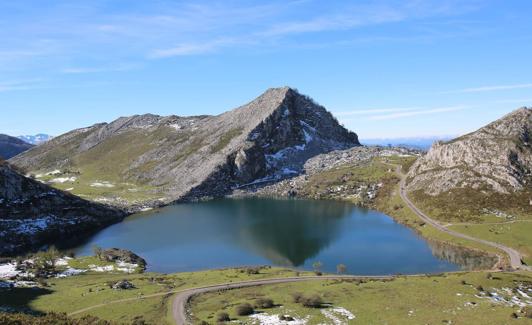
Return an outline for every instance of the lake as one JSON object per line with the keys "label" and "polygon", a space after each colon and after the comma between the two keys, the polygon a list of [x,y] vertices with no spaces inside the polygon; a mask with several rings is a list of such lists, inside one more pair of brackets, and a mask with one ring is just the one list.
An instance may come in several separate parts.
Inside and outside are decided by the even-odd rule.
{"label": "lake", "polygon": [[106,228],[72,249],[79,255],[91,255],[94,245],[106,248],[115,247],[128,249],[147,259],[149,271],[166,273],[238,266],[264,265],[283,266],[311,270],[314,262],[321,261],[323,272],[336,272],[336,265],[343,264],[347,266],[347,273],[369,275],[431,273],[459,270],[461,266],[435,256],[430,245],[412,230],[395,222],[392,218],[379,212],[357,207],[347,203],[327,201],[260,199],[223,199],[205,202],[175,205],[130,216],[122,222]]}

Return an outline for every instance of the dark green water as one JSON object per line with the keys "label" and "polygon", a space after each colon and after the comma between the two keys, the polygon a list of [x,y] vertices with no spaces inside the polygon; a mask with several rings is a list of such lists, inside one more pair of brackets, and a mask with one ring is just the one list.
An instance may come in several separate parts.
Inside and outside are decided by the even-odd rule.
{"label": "dark green water", "polygon": [[337,264],[345,264],[349,274],[390,274],[429,273],[458,270],[459,266],[434,256],[428,243],[415,234],[412,230],[394,222],[390,217],[375,211],[359,208],[346,203],[325,201],[250,199],[231,200],[225,199],[207,202],[177,205],[128,217],[124,222],[106,228],[75,249],[76,253],[83,255],[92,254],[92,246],[128,248],[148,260],[148,271],[165,272],[174,272],[247,265],[264,265],[287,266],[310,270],[314,262],[319,261],[323,264],[322,271],[335,273]]}

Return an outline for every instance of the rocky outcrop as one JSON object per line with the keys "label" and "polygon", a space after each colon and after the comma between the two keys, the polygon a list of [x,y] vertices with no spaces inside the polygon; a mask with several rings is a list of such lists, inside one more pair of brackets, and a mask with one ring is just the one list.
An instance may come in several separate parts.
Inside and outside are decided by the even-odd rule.
{"label": "rocky outcrop", "polygon": [[9,159],[33,147],[33,145],[26,142],[20,139],[6,135],[0,133],[0,159]]}
{"label": "rocky outcrop", "polygon": [[70,236],[78,236],[121,220],[125,216],[124,212],[103,205],[90,202],[50,187],[20,174],[17,170],[5,163],[0,163],[0,256],[18,253]]}
{"label": "rocky outcrop", "polygon": [[478,190],[502,193],[510,193],[531,188],[532,174],[532,108],[521,108],[474,132],[447,142],[439,142],[433,145],[429,152],[412,166],[408,174],[408,190],[413,191],[419,190],[431,195],[437,195],[455,188],[470,188]]}
{"label": "rocky outcrop", "polygon": [[[301,172],[304,164],[308,159],[321,153],[358,146],[359,142],[356,134],[343,128],[327,110],[292,88],[271,88],[250,103],[217,116],[197,116],[191,117],[144,115],[121,118],[109,124],[99,124],[59,136],[10,161],[39,175],[53,170],[60,170],[66,178],[73,176],[80,184],[94,186],[104,184],[112,189],[102,196],[88,197],[94,200],[104,200],[110,203],[115,203],[138,194],[139,200],[149,205],[204,198],[222,196],[243,185],[268,179],[277,180],[296,175]],[[87,195],[82,190],[72,185],[74,194]]]}
{"label": "rocky outcrop", "polygon": [[135,264],[143,270],[145,269],[147,264],[145,260],[141,257],[134,253],[128,250],[116,248],[109,248],[111,249],[106,249],[99,252],[97,257],[102,261],[111,262],[121,262],[131,264]]}
{"label": "rocky outcrop", "polygon": [[370,206],[386,179],[396,177],[392,166],[389,167],[388,173],[379,178],[367,180],[353,174],[358,170],[371,167],[377,157],[384,158],[394,156],[405,156],[414,157],[419,155],[419,151],[404,148],[372,147],[361,146],[343,150],[339,150],[318,155],[305,162],[301,175],[278,181],[271,181],[267,180],[241,186],[232,193],[234,197],[293,197],[309,199],[329,199],[349,201],[364,206]]}

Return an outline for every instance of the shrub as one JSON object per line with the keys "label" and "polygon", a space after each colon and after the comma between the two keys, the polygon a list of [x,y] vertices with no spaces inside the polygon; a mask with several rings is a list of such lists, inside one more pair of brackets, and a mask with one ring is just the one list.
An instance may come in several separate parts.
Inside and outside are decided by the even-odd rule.
{"label": "shrub", "polygon": [[266,298],[260,298],[256,300],[256,308],[272,308],[274,305],[274,303],[272,299]]}
{"label": "shrub", "polygon": [[304,296],[300,293],[297,292],[292,294],[292,298],[294,303],[300,303],[302,301],[303,297]]}
{"label": "shrub", "polygon": [[311,295],[313,296],[303,298],[301,301],[302,305],[306,307],[313,308],[318,308],[322,306],[323,302],[322,298],[318,295]]}
{"label": "shrub", "polygon": [[258,267],[248,267],[250,268],[246,268],[246,273],[249,275],[255,274],[259,274],[260,272],[260,268]]}
{"label": "shrub", "polygon": [[250,315],[254,313],[254,310],[252,306],[248,303],[244,303],[239,305],[238,305],[235,310],[237,315],[241,316],[245,316]]}
{"label": "shrub", "polygon": [[228,313],[224,312],[221,312],[217,314],[216,320],[219,322],[231,321],[230,320],[230,318]]}

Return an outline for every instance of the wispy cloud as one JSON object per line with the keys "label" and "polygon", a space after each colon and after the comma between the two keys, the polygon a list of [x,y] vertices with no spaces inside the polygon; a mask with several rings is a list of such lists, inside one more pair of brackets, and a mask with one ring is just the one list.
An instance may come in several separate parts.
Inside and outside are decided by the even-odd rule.
{"label": "wispy cloud", "polygon": [[65,74],[88,74],[95,73],[112,72],[116,72],[129,71],[140,67],[140,64],[118,64],[114,66],[102,67],[71,67],[62,69],[61,72]]}
{"label": "wispy cloud", "polygon": [[484,86],[480,87],[466,88],[457,90],[442,92],[442,94],[463,93],[469,93],[486,92],[497,91],[508,90],[523,89],[532,88],[532,83],[524,83],[520,84],[500,85]]}
{"label": "wispy cloud", "polygon": [[166,58],[178,56],[184,56],[202,54],[212,52],[222,47],[227,46],[236,42],[234,39],[216,39],[216,40],[200,43],[188,43],[182,44],[166,49],[158,49],[153,51],[149,54],[149,58],[157,59],[160,58]]}
{"label": "wispy cloud", "polygon": [[333,112],[334,115],[340,117],[356,116],[361,115],[368,115],[380,113],[403,112],[418,110],[421,108],[417,107],[412,107],[410,108],[386,108],[364,109],[357,109],[349,111],[345,111]]}
{"label": "wispy cloud", "polygon": [[0,92],[6,92],[10,91],[23,90],[34,89],[38,87],[38,83],[39,83],[43,80],[41,79],[28,79],[24,80],[20,80],[10,81],[0,82]]}
{"label": "wispy cloud", "polygon": [[521,99],[510,99],[498,100],[495,102],[500,103],[527,103],[532,104],[532,98],[525,98]]}
{"label": "wispy cloud", "polygon": [[440,114],[441,113],[459,111],[467,109],[472,107],[471,106],[459,105],[461,106],[456,106],[437,108],[425,109],[413,110],[415,111],[402,112],[387,114],[373,115],[368,117],[368,119],[373,120],[386,120],[417,116],[424,115]]}

